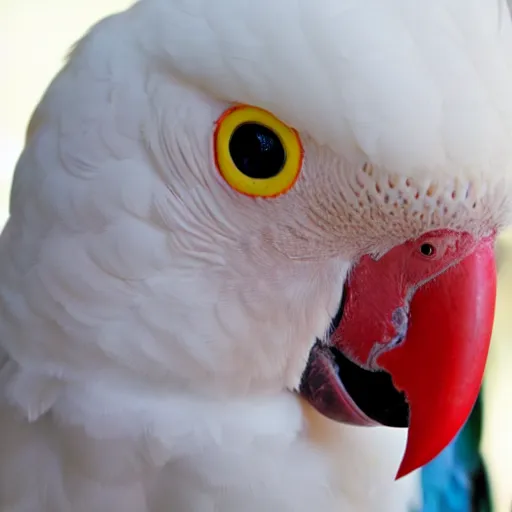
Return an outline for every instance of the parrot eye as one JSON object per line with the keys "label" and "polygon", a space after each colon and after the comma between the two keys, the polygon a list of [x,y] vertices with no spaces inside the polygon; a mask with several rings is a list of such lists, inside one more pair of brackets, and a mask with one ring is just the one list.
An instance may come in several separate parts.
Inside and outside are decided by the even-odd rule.
{"label": "parrot eye", "polygon": [[254,107],[241,105],[231,108],[224,112],[217,122],[214,137],[215,162],[222,177],[232,188],[241,193],[252,197],[275,197],[285,193],[292,188],[302,169],[303,149],[298,133],[267,111]]}
{"label": "parrot eye", "polygon": [[229,145],[230,154],[233,161],[236,166],[242,173],[251,178],[260,179],[268,179],[278,175],[281,171],[286,161],[285,151],[279,137],[270,129],[262,125],[255,123],[245,123],[236,128],[232,135]]}

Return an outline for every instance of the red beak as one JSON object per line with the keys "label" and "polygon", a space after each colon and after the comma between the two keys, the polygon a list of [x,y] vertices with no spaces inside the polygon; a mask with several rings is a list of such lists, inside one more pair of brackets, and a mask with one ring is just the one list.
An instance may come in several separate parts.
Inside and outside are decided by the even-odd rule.
{"label": "red beak", "polygon": [[410,410],[410,420],[407,447],[396,478],[402,477],[429,462],[450,443],[467,419],[477,398],[482,381],[490,343],[493,325],[497,283],[493,244],[487,241],[479,245],[475,251],[460,262],[418,290],[411,301],[410,312],[411,320],[404,343],[394,349],[384,353],[378,359],[379,365],[391,374],[395,388],[405,391]]}
{"label": "red beak", "polygon": [[349,277],[340,311],[341,318],[331,337],[330,344],[317,343],[313,350],[301,384],[301,393],[318,411],[335,420],[361,425],[409,426],[408,444],[396,478],[401,477],[429,462],[451,441],[466,421],[476,400],[481,384],[492,332],[496,294],[496,270],[494,254],[494,236],[477,243],[469,234],[443,230],[425,235],[395,248],[378,260],[365,256],[353,270]]}

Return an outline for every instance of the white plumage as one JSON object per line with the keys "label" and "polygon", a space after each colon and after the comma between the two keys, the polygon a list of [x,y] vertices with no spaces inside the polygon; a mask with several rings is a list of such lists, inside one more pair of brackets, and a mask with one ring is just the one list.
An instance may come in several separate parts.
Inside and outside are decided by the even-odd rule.
{"label": "white plumage", "polygon": [[[415,478],[392,484],[403,440],[402,432],[366,431],[336,425],[310,415],[291,391],[298,383],[313,341],[323,336],[337,308],[346,274],[353,260],[365,252],[382,253],[394,245],[435,227],[454,227],[480,234],[507,224],[511,220],[512,136],[512,31],[506,4],[487,0],[375,1],[142,0],[129,10],[102,21],[76,47],[34,114],[14,179],[10,217],[0,240],[0,343],[6,356],[0,375],[0,510],[12,512],[188,512],[377,510],[400,512],[411,505]],[[224,183],[213,166],[211,139],[214,122],[232,101],[263,106],[300,131],[305,149],[305,165],[295,188],[275,200],[258,200],[237,194]],[[373,460],[381,435],[390,448],[389,459]]]}

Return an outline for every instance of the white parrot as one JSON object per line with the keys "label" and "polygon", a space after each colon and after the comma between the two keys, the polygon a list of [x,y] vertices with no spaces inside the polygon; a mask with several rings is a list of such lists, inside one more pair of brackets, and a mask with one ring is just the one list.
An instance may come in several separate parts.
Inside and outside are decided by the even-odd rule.
{"label": "white parrot", "polygon": [[[495,0],[141,0],[131,8],[101,21],[77,44],[33,115],[12,186],[10,216],[0,239],[0,512],[318,512],[363,511],[403,512],[416,505],[415,478],[392,483],[394,475],[403,476],[432,459],[457,434],[478,394],[490,338],[496,287],[493,245],[496,234],[512,221],[512,27],[505,0]],[[365,429],[355,425],[410,426],[403,462],[394,457],[407,430]],[[389,445],[389,457],[382,457],[378,441]]]}

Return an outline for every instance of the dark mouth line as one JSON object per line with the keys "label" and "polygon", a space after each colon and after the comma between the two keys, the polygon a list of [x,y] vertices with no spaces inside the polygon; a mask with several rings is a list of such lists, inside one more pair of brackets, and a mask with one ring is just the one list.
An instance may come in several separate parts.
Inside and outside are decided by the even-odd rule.
{"label": "dark mouth line", "polygon": [[[334,358],[337,368],[339,377],[348,393],[356,404],[367,416],[383,425],[394,427],[409,427],[409,407],[404,393],[399,391],[393,386],[391,375],[384,371],[369,371],[359,366],[346,357],[340,350],[332,346],[329,349]],[[343,317],[347,294],[347,288],[345,287],[338,311],[332,320],[328,335],[332,336],[339,326]]]}

